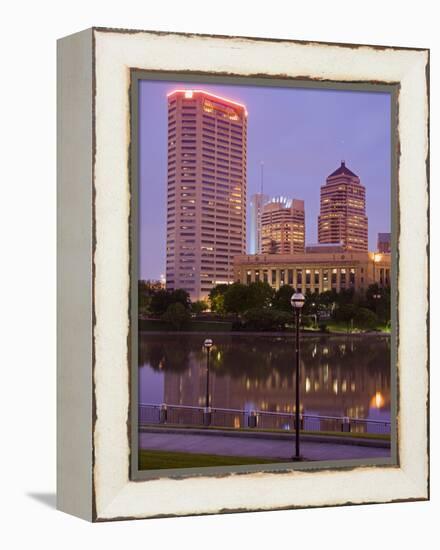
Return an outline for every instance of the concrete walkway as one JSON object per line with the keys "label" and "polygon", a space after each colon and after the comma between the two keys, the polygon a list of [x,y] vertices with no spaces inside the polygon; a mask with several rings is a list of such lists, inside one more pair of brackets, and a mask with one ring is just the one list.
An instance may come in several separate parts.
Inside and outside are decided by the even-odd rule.
{"label": "concrete walkway", "polygon": [[[288,438],[276,439],[265,437],[263,433],[253,437],[241,437],[224,435],[224,432],[218,435],[213,433],[206,434],[184,433],[168,431],[162,433],[157,430],[148,431],[144,429],[139,436],[139,449],[212,454],[234,456],[247,456],[287,460],[292,457],[294,450],[294,436]],[[385,447],[358,445],[327,442],[314,442],[306,440],[301,442],[301,453],[305,459],[314,461],[321,460],[340,460],[382,458],[390,458],[390,449]]]}

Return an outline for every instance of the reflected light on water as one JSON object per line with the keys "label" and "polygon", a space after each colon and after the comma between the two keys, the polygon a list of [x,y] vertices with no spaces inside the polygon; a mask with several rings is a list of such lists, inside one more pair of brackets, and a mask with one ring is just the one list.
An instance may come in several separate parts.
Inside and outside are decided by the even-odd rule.
{"label": "reflected light on water", "polygon": [[385,402],[384,398],[381,392],[377,391],[373,397],[372,398],[370,404],[371,407],[376,409],[380,409],[384,406]]}
{"label": "reflected light on water", "polygon": [[[350,352],[350,341],[344,336],[310,336],[302,340],[301,379],[303,407],[306,413],[335,416],[355,416],[355,409],[363,419],[369,410],[380,411],[381,418],[389,418],[390,388],[390,350],[389,339],[382,337],[355,338],[354,352]],[[256,408],[270,412],[283,412],[291,410],[295,394],[295,359],[291,336],[286,336],[281,344],[271,336],[231,335],[218,334],[211,352],[212,368],[209,382],[213,406],[243,411],[251,400]],[[139,337],[139,400],[145,403],[183,404],[187,406],[203,406],[206,395],[207,369],[207,357],[202,345],[205,335],[155,334],[141,333]],[[231,416],[231,428],[235,422]],[[343,355],[340,347],[345,347]]]}

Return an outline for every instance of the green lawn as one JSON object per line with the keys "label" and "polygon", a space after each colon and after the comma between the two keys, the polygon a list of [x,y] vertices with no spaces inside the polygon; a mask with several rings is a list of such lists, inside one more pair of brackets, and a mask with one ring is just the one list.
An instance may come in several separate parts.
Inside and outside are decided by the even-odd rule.
{"label": "green lawn", "polygon": [[201,467],[209,467],[257,464],[267,464],[277,462],[281,462],[281,459],[264,459],[256,457],[229,456],[179,452],[172,452],[156,450],[139,450],[139,470]]}
{"label": "green lawn", "polygon": [[[347,333],[347,323],[343,322],[339,322],[334,320],[330,320],[325,322],[326,328],[331,332]],[[390,328],[385,325],[386,324],[382,324],[376,326],[375,330],[386,333],[390,334]],[[360,328],[353,324],[354,333],[364,332],[366,330]],[[351,325],[350,328],[351,331]]]}

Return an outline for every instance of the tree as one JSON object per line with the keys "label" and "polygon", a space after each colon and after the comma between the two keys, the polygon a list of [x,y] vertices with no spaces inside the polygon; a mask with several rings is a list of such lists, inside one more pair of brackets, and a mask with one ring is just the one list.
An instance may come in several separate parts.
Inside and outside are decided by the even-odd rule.
{"label": "tree", "polygon": [[312,293],[308,288],[305,294],[305,300],[304,305],[302,311],[304,315],[316,315],[318,310],[319,300],[319,293],[315,292]]}
{"label": "tree", "polygon": [[356,312],[354,318],[355,323],[357,327],[372,329],[376,327],[378,323],[378,316],[374,312],[369,309],[360,307]]}
{"label": "tree", "polygon": [[140,280],[138,282],[138,298],[139,312],[147,314],[150,312],[150,308],[152,297],[156,292],[162,289],[160,281]]}
{"label": "tree", "polygon": [[291,312],[292,310],[291,302],[291,298],[295,290],[292,286],[288,285],[282,285],[276,293],[275,293],[272,304],[274,309],[281,311]]}
{"label": "tree", "polygon": [[209,294],[209,299],[211,307],[211,311],[220,314],[225,314],[224,302],[224,298],[225,294],[229,287],[229,284],[219,284],[212,288]]}
{"label": "tree", "polygon": [[175,330],[179,331],[184,324],[188,322],[190,318],[190,314],[187,308],[183,307],[185,306],[179,302],[174,303],[170,304],[165,312],[162,316],[163,320],[171,324]]}
{"label": "tree", "polygon": [[230,285],[224,295],[224,308],[227,313],[233,313],[237,314],[242,313],[248,309],[249,305],[249,296],[250,294],[248,286],[240,283],[234,283]]}
{"label": "tree", "polygon": [[354,318],[356,313],[356,306],[352,304],[347,303],[341,305],[337,308],[335,316],[336,320],[347,323],[347,330],[348,330],[351,322]]}
{"label": "tree", "polygon": [[147,286],[146,281],[140,280],[138,283],[138,302],[139,312],[146,313],[149,311],[152,297],[149,289]]}
{"label": "tree", "polygon": [[390,286],[380,287],[376,282],[368,287],[365,296],[365,306],[375,312],[379,319],[385,322],[389,322],[391,315],[391,291]]}
{"label": "tree", "polygon": [[189,309],[190,303],[189,294],[185,290],[181,289],[177,289],[173,291],[167,290],[162,289],[154,293],[151,299],[150,308],[153,314],[160,316],[164,314],[167,310],[168,306],[174,303],[180,303],[185,309]]}
{"label": "tree", "polygon": [[245,324],[244,325],[247,330],[266,331],[280,331],[284,330],[287,323],[292,322],[292,316],[288,313],[284,311],[260,308],[251,308],[245,312],[244,317]]}
{"label": "tree", "polygon": [[353,304],[354,298],[355,298],[354,294],[354,289],[350,288],[351,289],[341,289],[339,293],[337,295],[337,301],[339,305],[352,304]]}
{"label": "tree", "polygon": [[199,301],[192,302],[191,305],[191,311],[196,314],[199,314],[207,310],[209,306],[207,302],[203,300],[197,300]]}
{"label": "tree", "polygon": [[254,282],[248,285],[247,308],[263,308],[271,306],[274,294],[273,288],[266,282],[260,282]]}

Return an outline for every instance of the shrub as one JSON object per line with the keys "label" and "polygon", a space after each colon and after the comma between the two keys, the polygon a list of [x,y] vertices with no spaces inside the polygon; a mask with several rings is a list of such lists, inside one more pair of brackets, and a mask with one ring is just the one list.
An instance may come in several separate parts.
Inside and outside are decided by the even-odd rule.
{"label": "shrub", "polygon": [[192,313],[196,314],[200,314],[208,309],[209,305],[206,301],[202,300],[197,300],[199,301],[192,302],[191,305],[191,309]]}
{"label": "shrub", "polygon": [[179,331],[189,321],[190,317],[190,313],[180,302],[176,302],[169,305],[166,311],[162,316],[162,320],[163,320],[171,324],[175,330]]}
{"label": "shrub", "polygon": [[286,312],[262,308],[252,308],[244,313],[244,327],[246,330],[265,331],[284,331],[286,324],[292,321],[292,315]]}
{"label": "shrub", "polygon": [[376,327],[378,323],[378,316],[373,312],[369,309],[360,307],[356,312],[354,319],[355,324],[359,327],[367,329],[372,329]]}

